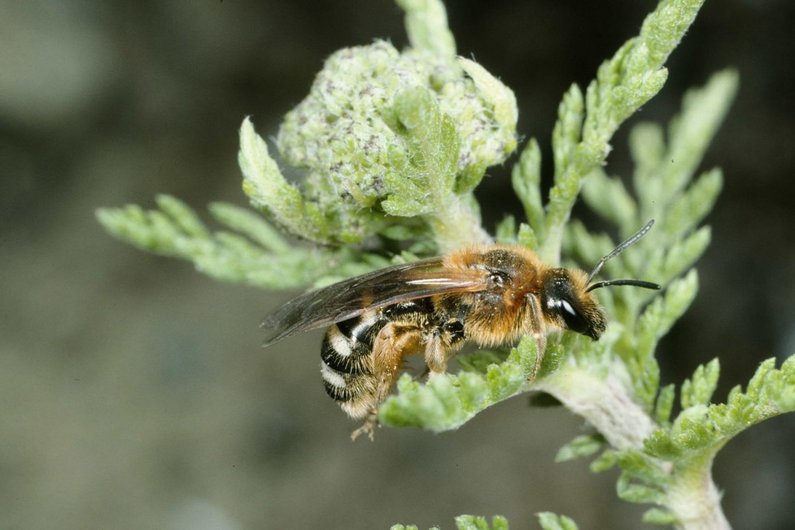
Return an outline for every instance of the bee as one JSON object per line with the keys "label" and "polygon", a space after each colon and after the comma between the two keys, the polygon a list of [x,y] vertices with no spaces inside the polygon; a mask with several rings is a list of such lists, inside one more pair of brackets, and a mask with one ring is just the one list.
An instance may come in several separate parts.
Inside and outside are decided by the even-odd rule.
{"label": "bee", "polygon": [[372,439],[377,419],[377,408],[388,396],[406,357],[422,353],[430,377],[445,372],[449,360],[469,341],[485,348],[508,344],[525,335],[531,335],[538,345],[533,379],[538,372],[546,343],[546,334],[552,330],[570,330],[598,340],[607,325],[605,313],[592,294],[593,290],[613,285],[629,285],[650,289],[660,289],[660,285],[642,280],[622,279],[592,282],[605,263],[645,236],[654,224],[652,219],[643,228],[601,259],[589,275],[578,269],[552,267],[542,262],[534,252],[519,245],[491,245],[463,249],[446,255],[388,267],[309,292],[292,300],[264,321],[262,326],[276,331],[265,346],[299,332],[327,326],[321,349],[321,374],[326,391],[351,418],[364,420],[363,425],[352,433],[352,440],[364,433]]}

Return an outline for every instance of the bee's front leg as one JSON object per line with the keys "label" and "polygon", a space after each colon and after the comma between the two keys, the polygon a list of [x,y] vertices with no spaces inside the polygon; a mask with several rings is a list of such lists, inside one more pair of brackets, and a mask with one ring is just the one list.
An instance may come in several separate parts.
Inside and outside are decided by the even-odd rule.
{"label": "bee's front leg", "polygon": [[537,349],[534,368],[532,373],[529,378],[529,382],[533,382],[538,377],[543,359],[546,345],[546,332],[543,320],[539,297],[528,293],[528,305],[530,309],[530,334],[536,342]]}

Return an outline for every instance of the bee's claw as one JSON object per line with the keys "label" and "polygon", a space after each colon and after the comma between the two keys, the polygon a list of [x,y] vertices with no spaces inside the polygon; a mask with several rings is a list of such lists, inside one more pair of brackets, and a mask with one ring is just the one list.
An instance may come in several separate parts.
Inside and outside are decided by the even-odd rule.
{"label": "bee's claw", "polygon": [[367,417],[362,425],[351,433],[351,440],[354,441],[362,434],[366,434],[370,440],[370,441],[374,441],[374,430],[377,425],[378,427],[377,413],[373,410]]}

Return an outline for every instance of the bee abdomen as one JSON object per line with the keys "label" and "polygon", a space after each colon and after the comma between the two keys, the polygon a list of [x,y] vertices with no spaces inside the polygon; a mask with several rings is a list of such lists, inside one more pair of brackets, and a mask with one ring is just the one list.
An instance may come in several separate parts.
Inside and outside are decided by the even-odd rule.
{"label": "bee abdomen", "polygon": [[325,365],[334,370],[341,373],[356,375],[370,371],[368,357],[372,350],[374,341],[380,331],[388,321],[378,313],[371,312],[330,326],[325,334],[321,349],[321,356]]}
{"label": "bee abdomen", "polygon": [[323,379],[324,387],[328,395],[338,402],[346,402],[356,395],[354,376],[339,372],[331,368],[326,363],[321,363],[321,372]]}
{"label": "bee abdomen", "polygon": [[378,310],[370,310],[357,317],[336,323],[329,327],[324,337],[321,350],[321,373],[326,391],[351,417],[358,418],[371,414],[382,398],[378,398],[378,388],[385,376],[374,365],[374,357],[373,352],[375,341],[386,325],[397,322],[416,328],[425,328],[429,323],[429,316],[434,309],[430,299],[422,299],[394,304]]}
{"label": "bee abdomen", "polygon": [[322,365],[321,370],[325,389],[329,396],[339,402],[346,402],[359,396],[369,388],[369,381],[372,377],[371,354],[375,338],[388,321],[377,312],[368,312],[358,317],[337,323],[329,327],[324,337],[321,350]]}
{"label": "bee abdomen", "polygon": [[321,357],[324,365],[338,373],[356,375],[368,372],[369,370],[367,359],[372,347],[344,336],[334,324],[326,331],[321,348]]}

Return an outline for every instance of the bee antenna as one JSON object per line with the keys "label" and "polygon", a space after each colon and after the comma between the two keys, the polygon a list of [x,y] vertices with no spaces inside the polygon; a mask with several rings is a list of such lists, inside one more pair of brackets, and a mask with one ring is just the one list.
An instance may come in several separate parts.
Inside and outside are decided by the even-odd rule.
{"label": "bee antenna", "polygon": [[614,280],[609,280],[598,282],[591,284],[586,288],[586,293],[596,289],[609,286],[618,285],[626,285],[639,287],[654,290],[662,289],[660,285],[655,283],[642,280],[626,279],[616,279]]}
{"label": "bee antenna", "polygon": [[[586,284],[590,284],[591,280],[598,274],[606,262],[619,254],[645,236],[650,230],[656,220],[651,219],[637,232],[621,243],[613,250],[599,261],[587,278]],[[587,290],[589,291],[593,289],[616,283],[600,282],[590,286]],[[634,281],[636,280],[616,280],[613,282],[619,282]],[[632,284],[623,283],[619,285],[630,285]],[[642,287],[645,285],[639,285]]]}

